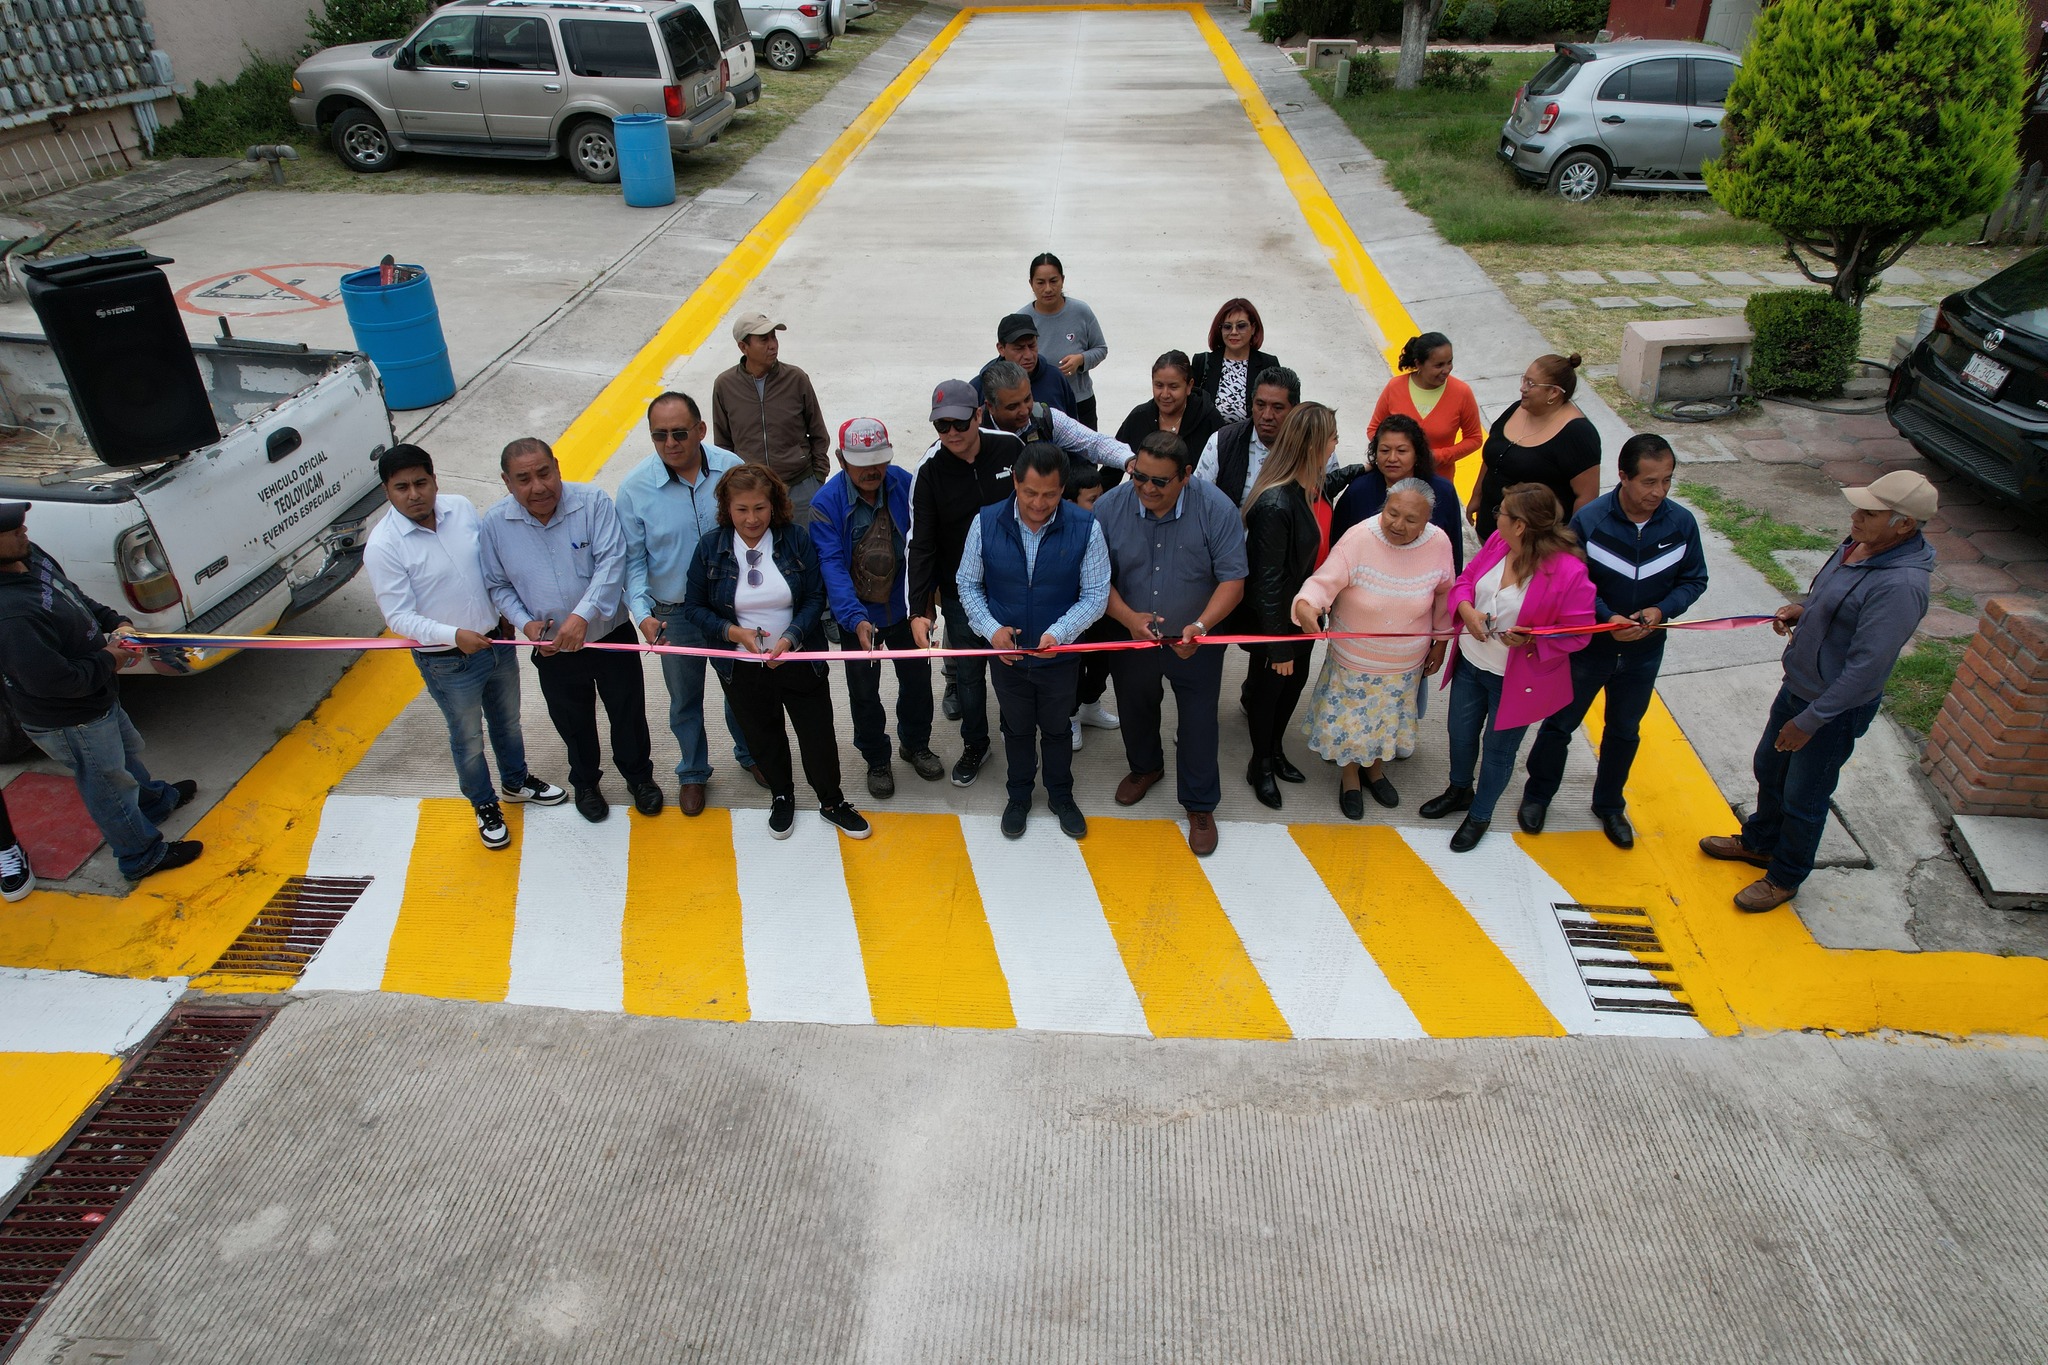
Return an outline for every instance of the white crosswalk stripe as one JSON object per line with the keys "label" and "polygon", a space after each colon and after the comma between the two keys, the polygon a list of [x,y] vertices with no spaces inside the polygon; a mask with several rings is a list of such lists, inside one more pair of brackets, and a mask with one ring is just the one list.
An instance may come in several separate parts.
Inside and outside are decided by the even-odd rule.
{"label": "white crosswalk stripe", "polygon": [[754,1019],[847,1024],[873,1023],[861,948],[837,845],[842,836],[811,810],[799,810],[791,837],[781,842],[771,838],[764,820],[744,819],[733,821],[750,1013]]}
{"label": "white crosswalk stripe", "polygon": [[418,800],[338,794],[328,797],[309,863],[308,876],[367,877],[372,879],[347,916],[331,935],[295,985],[299,991],[375,991],[381,986],[391,937],[400,915],[417,829],[419,806]]}
{"label": "white crosswalk stripe", "polygon": [[513,1003],[608,1011],[624,1009],[622,944],[631,831],[628,808],[615,808],[608,820],[593,825],[567,806],[554,808],[528,808],[523,820],[524,834],[511,856],[520,856],[519,897],[511,950],[511,974],[506,999]]}

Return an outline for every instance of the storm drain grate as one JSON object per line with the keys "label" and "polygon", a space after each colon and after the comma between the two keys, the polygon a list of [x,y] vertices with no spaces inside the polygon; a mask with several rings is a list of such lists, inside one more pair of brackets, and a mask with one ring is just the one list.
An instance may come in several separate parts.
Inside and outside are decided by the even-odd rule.
{"label": "storm drain grate", "polygon": [[213,965],[214,972],[299,976],[373,879],[365,877],[291,877]]}
{"label": "storm drain grate", "polygon": [[1605,1012],[1693,1016],[1695,1012],[1646,911],[1639,907],[1553,903],[1553,909],[1593,1008]]}
{"label": "storm drain grate", "polygon": [[0,1360],[12,1353],[35,1313],[85,1254],[94,1237],[108,1224],[267,1024],[272,1012],[260,1009],[181,1008],[173,1012],[155,1037],[78,1127],[57,1156],[0,1221]]}

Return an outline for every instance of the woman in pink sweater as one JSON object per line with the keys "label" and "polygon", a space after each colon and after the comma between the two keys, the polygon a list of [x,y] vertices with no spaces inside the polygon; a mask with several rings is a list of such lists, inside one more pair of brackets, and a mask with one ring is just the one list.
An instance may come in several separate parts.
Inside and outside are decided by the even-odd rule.
{"label": "woman in pink sweater", "polygon": [[1384,762],[1416,743],[1419,678],[1440,668],[1447,642],[1427,637],[1449,630],[1448,596],[1454,581],[1452,551],[1444,531],[1430,523],[1435,493],[1429,484],[1411,477],[1393,485],[1380,512],[1346,532],[1293,600],[1292,615],[1305,632],[1319,631],[1318,618],[1329,612],[1332,631],[1382,633],[1398,638],[1331,640],[1310,705],[1306,728],[1311,750],[1341,765],[1339,808],[1349,820],[1364,818],[1363,787],[1385,808],[1398,805],[1399,794],[1385,774]]}
{"label": "woman in pink sweater", "polygon": [[1452,479],[1456,460],[1482,447],[1487,434],[1472,388],[1452,375],[1453,350],[1451,341],[1443,333],[1431,332],[1407,340],[1398,359],[1398,372],[1384,387],[1368,425],[1369,438],[1389,415],[1402,414],[1417,420],[1425,432],[1440,475]]}

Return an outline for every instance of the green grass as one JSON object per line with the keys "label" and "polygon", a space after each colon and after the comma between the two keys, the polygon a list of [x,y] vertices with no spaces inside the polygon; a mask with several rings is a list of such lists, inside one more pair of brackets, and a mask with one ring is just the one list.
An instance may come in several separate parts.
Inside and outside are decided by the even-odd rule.
{"label": "green grass", "polygon": [[1967,616],[1976,617],[1979,609],[1975,601],[1967,595],[1952,590],[1943,592],[1939,597],[1940,603],[1952,610]]}
{"label": "green grass", "polygon": [[1969,642],[1967,638],[1922,640],[1909,652],[1901,656],[1885,686],[1883,707],[1900,724],[1922,735],[1928,733],[1950,689]]}
{"label": "green grass", "polygon": [[[1481,243],[1564,246],[1604,243],[1667,243],[1693,245],[1769,245],[1779,240],[1765,229],[1727,217],[1705,195],[1613,195],[1579,206],[1522,184],[1497,158],[1496,150],[1515,90],[1549,59],[1546,53],[1497,55],[1490,88],[1476,93],[1390,90],[1332,100],[1330,75],[1314,72],[1308,79],[1362,142],[1387,164],[1389,179],[1414,209],[1430,217],[1447,240],[1460,246]],[[1680,212],[1707,213],[1706,218],[1680,218]]]}
{"label": "green grass", "polygon": [[301,135],[289,108],[293,64],[257,56],[232,81],[219,83],[197,82],[190,96],[179,96],[180,119],[163,130],[157,141],[157,156],[241,157],[249,146],[293,141]]}
{"label": "green grass", "polygon": [[1702,512],[1711,528],[1729,540],[1739,557],[1763,574],[1772,585],[1789,596],[1799,594],[1803,586],[1772,557],[1775,550],[1833,550],[1839,539],[1779,521],[1708,484],[1688,482],[1679,491],[1684,500]]}

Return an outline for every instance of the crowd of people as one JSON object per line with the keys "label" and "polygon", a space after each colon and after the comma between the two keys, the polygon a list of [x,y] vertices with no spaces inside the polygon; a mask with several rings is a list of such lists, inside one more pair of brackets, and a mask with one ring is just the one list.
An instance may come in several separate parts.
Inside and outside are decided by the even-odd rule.
{"label": "crowd of people", "polygon": [[[646,410],[651,453],[626,474],[616,495],[565,479],[545,440],[517,438],[499,458],[506,496],[484,510],[439,489],[429,452],[399,444],[378,461],[391,512],[371,532],[365,562],[379,606],[445,718],[458,779],[487,847],[510,844],[503,804],[571,802],[588,821],[605,821],[604,748],[641,815],[662,811],[638,653],[586,645],[669,644],[716,652],[660,655],[682,814],[700,815],[714,771],[705,714],[706,663],[719,683],[734,765],[770,794],[769,833],[793,831],[798,764],[823,820],[851,839],[872,832],[844,788],[828,663],[836,644],[869,798],[893,797],[899,757],[920,780],[971,786],[991,755],[987,694],[994,692],[1007,776],[1002,833],[1023,836],[1039,789],[1064,834],[1087,835],[1071,762],[1087,727],[1118,731],[1128,766],[1113,800],[1136,807],[1165,776],[1164,693],[1175,694],[1174,789],[1195,855],[1215,850],[1224,650],[1208,634],[1254,635],[1239,701],[1251,745],[1246,784],[1272,810],[1307,776],[1286,753],[1290,736],[1336,768],[1336,808],[1350,821],[1403,800],[1389,767],[1413,755],[1431,691],[1446,688],[1449,787],[1419,806],[1423,818],[1461,817],[1448,847],[1468,852],[1486,836],[1534,725],[1516,824],[1540,834],[1575,731],[1596,698],[1606,698],[1592,808],[1608,840],[1633,847],[1624,794],[1671,621],[1708,585],[1699,526],[1669,495],[1676,456],[1661,436],[1637,435],[1618,451],[1615,487],[1600,494],[1600,435],[1575,402],[1578,356],[1536,358],[1517,399],[1487,427],[1441,333],[1410,338],[1370,420],[1363,466],[1341,464],[1337,415],[1269,352],[1259,310],[1240,297],[1218,309],[1202,350],[1165,352],[1151,364],[1152,398],[1102,435],[1091,374],[1109,355],[1101,325],[1048,253],[1030,263],[1031,301],[997,321],[995,359],[931,393],[932,443],[906,468],[882,421],[855,417],[830,430],[808,375],[780,358],[781,322],[750,312],[732,324],[739,361],[714,380],[708,413],[691,395],[665,391]],[[1784,903],[1811,869],[1829,794],[1927,600],[1933,486],[1903,471],[1851,492],[1852,531],[1800,605],[1777,613],[1788,648],[1785,685],[1756,758],[1759,801],[1740,834],[1703,839],[1704,852],[1765,869],[1736,902],[1753,911]],[[197,857],[196,841],[165,841],[155,827],[195,789],[152,779],[115,691],[115,672],[140,646],[124,615],[84,597],[27,538],[25,504],[0,504],[0,676],[30,737],[73,771],[124,872],[134,879]],[[530,660],[567,758],[566,790],[528,770],[520,726],[521,654]],[[34,882],[17,850],[0,852],[0,892],[13,898]],[[933,747],[939,718],[959,729],[951,768]],[[1461,507],[1453,469],[1475,455],[1482,467]],[[883,662],[894,675],[894,734],[883,701]],[[1317,633],[1331,638],[1312,680]]]}

